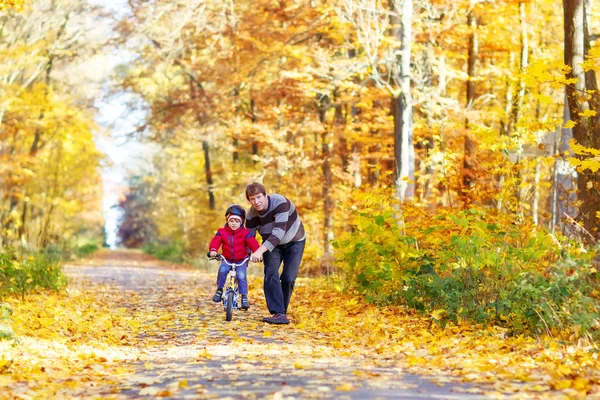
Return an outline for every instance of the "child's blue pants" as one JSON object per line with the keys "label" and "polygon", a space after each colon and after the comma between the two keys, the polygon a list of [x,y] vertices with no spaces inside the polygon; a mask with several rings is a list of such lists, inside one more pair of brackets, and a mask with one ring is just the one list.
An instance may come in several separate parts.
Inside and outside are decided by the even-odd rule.
{"label": "child's blue pants", "polygon": [[[248,295],[248,286],[246,274],[248,264],[247,260],[243,265],[236,266],[236,270],[238,283],[238,289],[240,294],[244,295]],[[225,285],[228,273],[232,268],[224,262],[222,262],[219,268],[217,279],[217,288],[223,288]]]}

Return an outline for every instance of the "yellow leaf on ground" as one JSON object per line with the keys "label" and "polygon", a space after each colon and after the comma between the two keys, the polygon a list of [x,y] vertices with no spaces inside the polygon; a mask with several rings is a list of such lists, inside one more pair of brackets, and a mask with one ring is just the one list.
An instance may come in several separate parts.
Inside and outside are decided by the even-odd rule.
{"label": "yellow leaf on ground", "polygon": [[350,391],[355,390],[354,386],[349,383],[343,383],[343,384],[336,387],[335,389],[339,391]]}
{"label": "yellow leaf on ground", "polygon": [[590,384],[590,380],[579,377],[577,377],[573,382],[573,388],[577,389],[578,390],[585,390],[589,388]]}
{"label": "yellow leaf on ground", "polygon": [[431,313],[432,318],[436,320],[440,320],[445,312],[445,310],[443,309],[438,309],[440,310],[436,310]]}
{"label": "yellow leaf on ground", "polygon": [[211,355],[205,347],[203,350],[199,352],[198,357],[201,359],[210,359],[211,357]]}
{"label": "yellow leaf on ground", "polygon": [[299,360],[301,361],[296,361],[294,365],[294,368],[299,369],[304,369],[309,368],[313,365],[309,362],[304,360]]}
{"label": "yellow leaf on ground", "polygon": [[572,386],[572,381],[568,379],[562,379],[564,380],[559,380],[552,382],[552,387],[556,390],[561,390],[569,388]]}

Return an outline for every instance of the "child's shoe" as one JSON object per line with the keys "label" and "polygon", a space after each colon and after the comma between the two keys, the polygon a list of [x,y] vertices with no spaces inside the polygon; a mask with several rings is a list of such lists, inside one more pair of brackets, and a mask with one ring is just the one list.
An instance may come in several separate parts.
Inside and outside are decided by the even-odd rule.
{"label": "child's shoe", "polygon": [[222,297],[223,293],[223,290],[220,288],[218,288],[214,295],[212,299],[214,303],[215,302],[221,302]]}
{"label": "child's shoe", "polygon": [[247,295],[242,295],[241,302],[241,309],[246,310],[248,310],[250,305],[249,302]]}

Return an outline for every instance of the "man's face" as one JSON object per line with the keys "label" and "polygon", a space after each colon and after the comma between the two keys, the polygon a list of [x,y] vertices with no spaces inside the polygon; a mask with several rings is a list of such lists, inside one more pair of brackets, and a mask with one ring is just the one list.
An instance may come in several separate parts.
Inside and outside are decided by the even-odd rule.
{"label": "man's face", "polygon": [[268,197],[261,193],[253,195],[249,196],[249,201],[254,209],[259,212],[262,212],[267,210],[268,204]]}

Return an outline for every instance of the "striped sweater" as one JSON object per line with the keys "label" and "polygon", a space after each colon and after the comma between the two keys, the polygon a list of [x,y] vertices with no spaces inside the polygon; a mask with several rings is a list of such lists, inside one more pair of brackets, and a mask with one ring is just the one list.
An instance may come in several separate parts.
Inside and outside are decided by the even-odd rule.
{"label": "striped sweater", "polygon": [[259,232],[263,240],[263,245],[271,252],[277,245],[283,245],[292,242],[300,241],[305,239],[305,232],[303,224],[294,205],[290,200],[283,196],[278,194],[271,194],[267,196],[268,198],[268,207],[265,213],[260,214],[252,207],[248,210],[246,220],[246,227],[253,232]]}

